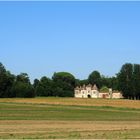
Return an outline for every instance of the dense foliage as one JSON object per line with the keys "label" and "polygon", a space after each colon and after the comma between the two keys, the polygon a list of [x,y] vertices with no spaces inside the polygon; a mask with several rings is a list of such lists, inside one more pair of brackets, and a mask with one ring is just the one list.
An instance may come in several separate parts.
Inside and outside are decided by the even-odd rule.
{"label": "dense foliage", "polygon": [[121,70],[118,74],[118,84],[119,88],[122,92],[124,97],[128,99],[140,99],[140,65],[136,64],[132,64],[129,63],[125,64],[124,64],[121,69]]}
{"label": "dense foliage", "polygon": [[131,99],[140,99],[140,65],[127,63],[123,65],[119,73],[114,77],[106,77],[102,75],[97,71],[94,71],[89,74],[88,78],[83,80],[75,79],[75,77],[71,74],[67,72],[60,72],[54,73],[51,79],[45,76],[44,76],[39,80],[40,79],[35,79],[33,84],[31,84],[28,74],[24,73],[22,73],[18,75],[14,75],[10,73],[10,72],[6,70],[2,63],[0,63],[0,98],[10,97],[22,97],[27,98],[25,97],[45,96],[43,97],[50,96],[69,97],[73,97],[74,95],[74,90],[75,86],[80,86],[89,84],[96,84],[99,89],[104,91],[108,88],[112,88],[113,90],[117,90],[121,91],[124,97],[124,98]]}

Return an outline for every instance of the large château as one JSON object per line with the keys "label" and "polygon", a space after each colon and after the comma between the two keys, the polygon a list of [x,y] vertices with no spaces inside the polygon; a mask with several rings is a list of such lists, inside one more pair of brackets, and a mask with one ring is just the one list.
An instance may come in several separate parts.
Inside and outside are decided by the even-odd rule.
{"label": "large ch\u00e2teau", "polygon": [[90,84],[86,86],[87,85],[85,85],[78,87],[75,88],[75,98],[109,98],[118,99],[123,98],[122,94],[119,92],[113,92],[112,89],[108,89],[108,92],[100,92],[97,87],[96,85],[92,85]]}

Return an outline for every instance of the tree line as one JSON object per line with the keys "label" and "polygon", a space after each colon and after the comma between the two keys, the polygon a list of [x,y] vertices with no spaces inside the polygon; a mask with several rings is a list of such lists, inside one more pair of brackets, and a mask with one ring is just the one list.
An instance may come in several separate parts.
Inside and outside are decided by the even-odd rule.
{"label": "tree line", "polygon": [[60,97],[73,97],[74,95],[74,89],[76,86],[80,86],[90,84],[96,84],[97,86],[100,90],[108,88],[111,88],[116,91],[121,91],[125,99],[140,99],[140,65],[138,64],[132,64],[128,63],[124,64],[119,72],[113,77],[107,77],[103,75],[102,75],[97,71],[93,71],[93,72],[89,74],[88,78],[83,80],[77,79],[70,73],[66,72],[58,72],[53,74],[52,78],[47,78],[49,77],[44,76],[40,79],[35,79],[32,85],[29,78],[29,77],[27,73],[21,73],[18,75],[11,74],[10,71],[6,70],[6,69],[2,63],[0,63],[0,98],[10,98],[17,97],[30,98],[38,96],[43,97],[53,96]]}

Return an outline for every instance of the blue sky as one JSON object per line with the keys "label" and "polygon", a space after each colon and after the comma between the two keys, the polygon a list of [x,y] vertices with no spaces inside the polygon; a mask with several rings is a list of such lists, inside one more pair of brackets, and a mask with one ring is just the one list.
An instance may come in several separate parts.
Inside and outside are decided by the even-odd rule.
{"label": "blue sky", "polygon": [[102,74],[108,76],[114,76],[120,69],[122,65],[127,62],[134,63],[140,63],[140,2],[74,2],[0,2],[0,60],[6,67],[10,71],[15,74],[19,74],[21,72],[27,72],[32,80],[44,76],[51,77],[54,72],[67,71],[73,74],[77,78],[82,79],[87,78],[89,74],[94,70],[98,70]]}

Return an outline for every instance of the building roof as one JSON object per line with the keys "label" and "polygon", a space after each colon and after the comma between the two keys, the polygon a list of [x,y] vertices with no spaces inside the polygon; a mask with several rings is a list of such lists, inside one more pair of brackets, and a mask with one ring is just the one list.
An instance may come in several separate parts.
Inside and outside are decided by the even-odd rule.
{"label": "building roof", "polygon": [[89,87],[93,90],[98,90],[97,86],[96,85],[95,83],[93,87],[91,84],[88,84],[87,86],[84,84],[85,85],[78,87],[78,86],[74,89],[77,90],[86,90],[86,87]]}
{"label": "building roof", "polygon": [[98,90],[97,86],[96,85],[95,83],[94,86],[91,88],[94,90]]}
{"label": "building roof", "polygon": [[79,90],[79,89],[78,85],[75,89],[75,90]]}
{"label": "building roof", "polygon": [[89,84],[85,87],[93,87],[91,86],[93,85]]}

